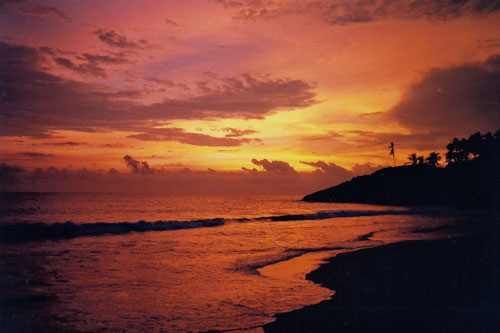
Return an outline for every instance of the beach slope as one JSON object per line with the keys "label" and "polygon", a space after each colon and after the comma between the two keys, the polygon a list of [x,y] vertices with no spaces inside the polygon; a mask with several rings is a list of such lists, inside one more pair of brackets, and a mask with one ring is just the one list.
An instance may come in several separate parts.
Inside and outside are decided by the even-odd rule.
{"label": "beach slope", "polygon": [[407,206],[442,205],[462,207],[500,207],[500,175],[496,168],[479,160],[475,160],[465,164],[456,164],[441,168],[424,165],[392,167],[379,170],[369,175],[355,177],[351,180],[329,188],[306,195],[302,200],[309,202],[323,202],[354,203]]}
{"label": "beach slope", "polygon": [[411,241],[340,254],[318,269],[308,274],[307,278],[326,287],[336,291],[332,299],[291,312],[277,315],[277,320],[264,326],[265,332],[498,332],[500,327],[500,248],[498,240],[499,232],[488,232],[461,238],[429,241]]}

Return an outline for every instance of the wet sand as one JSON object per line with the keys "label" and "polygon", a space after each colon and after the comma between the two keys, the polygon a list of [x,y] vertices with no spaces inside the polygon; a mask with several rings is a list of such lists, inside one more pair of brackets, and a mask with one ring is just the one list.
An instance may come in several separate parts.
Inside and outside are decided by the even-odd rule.
{"label": "wet sand", "polygon": [[276,321],[264,326],[265,332],[500,332],[500,234],[498,225],[493,225],[479,232],[459,238],[427,241],[411,241],[339,254],[316,270],[308,274],[306,278],[335,291],[335,295],[329,300],[288,313],[279,314]]}

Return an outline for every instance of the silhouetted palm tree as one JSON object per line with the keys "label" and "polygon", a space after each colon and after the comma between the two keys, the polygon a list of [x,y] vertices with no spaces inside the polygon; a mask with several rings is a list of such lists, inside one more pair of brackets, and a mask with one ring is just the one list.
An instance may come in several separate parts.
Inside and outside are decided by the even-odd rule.
{"label": "silhouetted palm tree", "polygon": [[424,163],[424,158],[423,156],[419,156],[417,159],[417,164],[419,165],[423,165]]}
{"label": "silhouetted palm tree", "polygon": [[426,159],[427,164],[433,167],[437,167],[439,164],[439,162],[442,158],[439,153],[436,152],[432,152]]}
{"label": "silhouetted palm tree", "polygon": [[409,153],[408,159],[411,163],[411,165],[416,165],[418,161],[418,158],[416,154],[414,153],[410,154]]}

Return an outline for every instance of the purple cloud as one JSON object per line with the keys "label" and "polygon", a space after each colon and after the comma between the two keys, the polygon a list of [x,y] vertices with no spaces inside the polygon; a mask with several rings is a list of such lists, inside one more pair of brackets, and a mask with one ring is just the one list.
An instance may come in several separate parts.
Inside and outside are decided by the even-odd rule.
{"label": "purple cloud", "polygon": [[145,141],[171,141],[200,146],[210,146],[215,147],[217,146],[224,147],[240,146],[244,143],[249,143],[252,141],[258,139],[237,139],[224,137],[224,138],[215,137],[203,134],[186,132],[182,129],[178,128],[151,128],[146,132],[138,134],[130,135],[127,137]]}
{"label": "purple cloud", "polygon": [[148,42],[143,39],[136,42],[130,40],[125,36],[121,35],[117,33],[114,30],[108,31],[100,29],[94,32],[102,42],[110,46],[114,47],[128,49],[126,48],[133,49],[141,49],[147,46]]}
{"label": "purple cloud", "polygon": [[[218,86],[204,93],[182,99],[166,99],[159,103],[144,105],[120,97],[132,98],[140,95],[139,91],[114,91],[101,86],[65,79],[43,71],[47,64],[45,57],[37,49],[0,42],[0,75],[3,79],[0,84],[3,94],[0,100],[2,121],[0,136],[13,136],[50,137],[56,130],[67,130],[97,132],[116,130],[161,135],[153,131],[157,124],[176,119],[259,118],[278,112],[311,106],[316,103],[313,87],[302,80],[259,78],[246,74],[235,77],[221,79]],[[91,71],[98,75],[106,75],[99,68],[76,64],[67,59],[59,57],[58,63],[74,71]],[[170,132],[182,141],[194,141],[198,139],[191,135]],[[225,137],[227,143],[237,143]]]}
{"label": "purple cloud", "polygon": [[421,81],[415,84],[403,95],[402,100],[389,111],[384,117],[396,120],[403,125],[415,131],[434,132],[442,132],[455,136],[464,135],[477,131],[491,131],[500,127],[500,70],[500,56],[494,56],[482,63],[467,64],[446,69],[434,69],[428,72]]}

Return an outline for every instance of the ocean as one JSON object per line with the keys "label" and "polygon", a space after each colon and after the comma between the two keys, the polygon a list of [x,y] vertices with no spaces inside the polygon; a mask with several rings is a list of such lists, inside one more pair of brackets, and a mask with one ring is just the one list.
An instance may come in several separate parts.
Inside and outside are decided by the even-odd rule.
{"label": "ocean", "polygon": [[273,321],[275,314],[289,311],[330,298],[335,292],[306,280],[305,275],[316,268],[327,258],[341,252],[407,240],[451,237],[456,231],[448,226],[456,223],[453,212],[442,207],[412,208],[369,205],[301,202],[300,197],[279,195],[203,196],[178,196],[149,194],[11,193],[2,193],[0,204],[0,267],[1,327],[41,331],[157,331],[174,332],[233,331],[260,331],[263,324]]}

